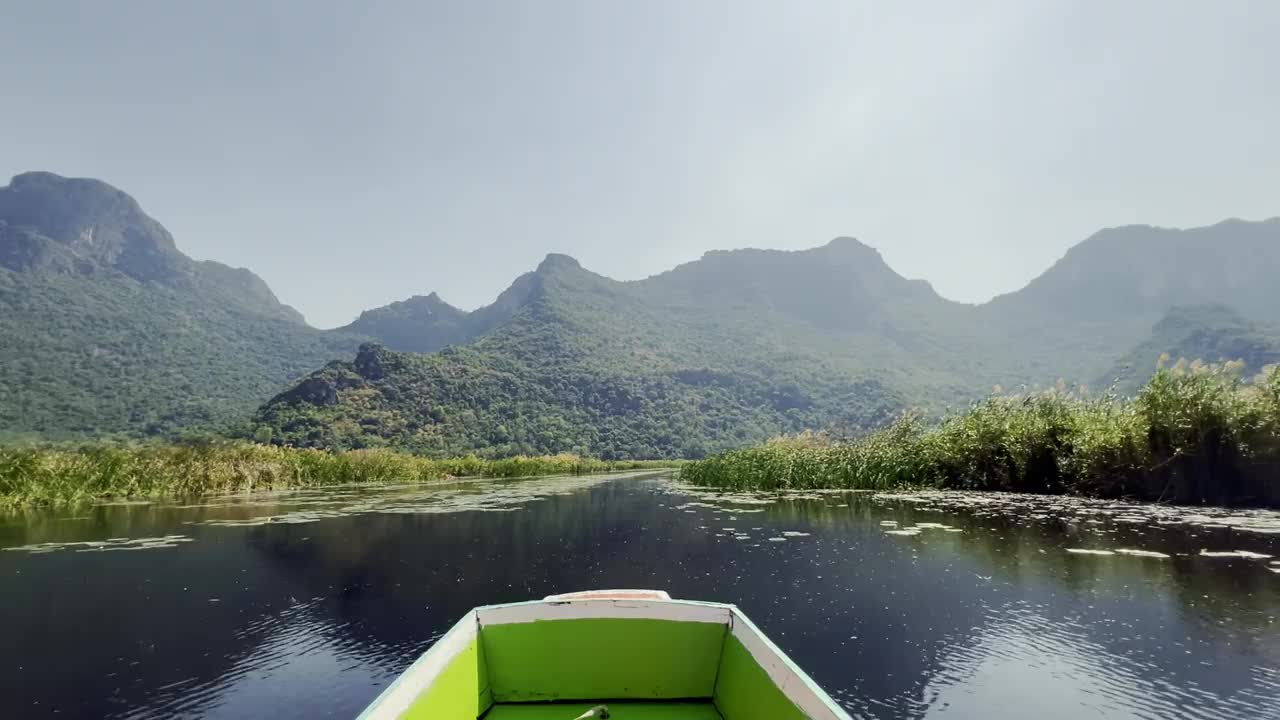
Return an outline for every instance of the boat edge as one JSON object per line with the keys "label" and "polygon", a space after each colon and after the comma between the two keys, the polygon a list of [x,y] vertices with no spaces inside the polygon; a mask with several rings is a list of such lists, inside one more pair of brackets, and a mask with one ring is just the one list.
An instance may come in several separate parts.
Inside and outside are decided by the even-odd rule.
{"label": "boat edge", "polygon": [[850,716],[802,669],[747,617],[735,604],[688,600],[626,599],[596,599],[538,600],[480,606],[469,611],[448,631],[436,641],[365,708],[357,720],[395,720],[409,710],[424,688],[429,686],[470,643],[478,640],[482,626],[595,618],[654,619],[727,625],[727,631],[737,639],[783,694],[810,720],[851,720]]}
{"label": "boat edge", "polygon": [[412,706],[424,689],[430,686],[457,656],[479,637],[478,608],[469,611],[442,636],[434,642],[357,716],[357,720],[395,720],[403,716]]}

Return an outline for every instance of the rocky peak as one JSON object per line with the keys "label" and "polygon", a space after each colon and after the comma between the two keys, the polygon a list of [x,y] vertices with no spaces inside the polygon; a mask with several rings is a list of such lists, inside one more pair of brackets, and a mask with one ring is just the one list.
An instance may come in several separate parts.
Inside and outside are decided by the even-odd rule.
{"label": "rocky peak", "polygon": [[574,258],[565,254],[549,253],[537,267],[536,272],[543,274],[553,271],[560,270],[577,270],[581,269],[580,263]]}
{"label": "rocky peak", "polygon": [[870,253],[880,255],[876,249],[853,237],[847,236],[841,236],[833,239],[825,245],[814,249],[819,252],[832,252],[865,254]]}
{"label": "rocky peak", "polygon": [[385,377],[394,364],[393,353],[379,343],[373,342],[368,342],[360,345],[356,356],[353,362],[353,366],[359,375],[369,381],[376,381]]}
{"label": "rocky peak", "polygon": [[132,197],[104,182],[92,179],[68,178],[46,172],[30,172],[15,176],[8,186],[0,187],[0,224],[6,227],[0,238],[0,259],[9,269],[23,270],[45,269],[77,273],[119,272],[141,281],[169,282],[190,277],[194,270],[193,262],[178,251],[170,232],[145,213]]}

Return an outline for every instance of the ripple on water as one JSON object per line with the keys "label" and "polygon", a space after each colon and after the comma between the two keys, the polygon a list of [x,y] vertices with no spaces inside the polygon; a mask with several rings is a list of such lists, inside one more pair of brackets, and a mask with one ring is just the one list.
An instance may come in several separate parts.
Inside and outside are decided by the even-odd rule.
{"label": "ripple on water", "polygon": [[[425,612],[462,594],[464,607],[512,594],[511,578],[540,582],[530,565],[550,564],[559,581],[591,583],[605,577],[684,589],[683,596],[755,603],[749,613],[856,717],[1017,717],[1015,709],[1041,708],[1047,696],[1080,717],[1261,717],[1280,695],[1273,629],[1250,624],[1276,609],[1266,592],[1280,585],[1280,561],[1259,558],[1274,541],[1226,531],[1220,522],[1171,553],[1172,540],[1206,528],[1169,513],[1152,522],[1130,522],[1139,512],[1106,502],[1087,509],[1050,500],[1051,510],[1028,501],[949,507],[933,498],[922,502],[853,498],[857,511],[831,509],[830,498],[793,504],[793,497],[670,500],[655,514],[635,497],[671,497],[647,484],[609,490],[607,513],[595,492],[563,503],[542,501],[594,487],[577,481],[515,488],[494,483],[283,496],[259,507],[238,502],[193,509],[179,517],[207,520],[198,537],[245,538],[251,542],[209,542],[198,561],[224,555],[231,584],[194,599],[220,637],[235,637],[214,673],[153,684],[134,716],[256,716],[264,710],[320,714],[367,700],[437,636],[419,620]],[[256,525],[314,523],[345,516],[463,512],[508,513],[525,507],[532,522],[484,515],[465,523],[401,522],[399,518],[276,533],[235,531]],[[1225,576],[1243,573],[1254,583],[1247,600],[1210,598]],[[699,550],[655,561],[636,538],[642,522],[645,540]],[[507,530],[526,543],[507,560],[478,538],[508,538]],[[156,676],[144,663],[104,686],[105,692]],[[185,542],[149,529],[158,538],[113,538],[95,543]],[[10,559],[62,573],[60,563]],[[121,571],[147,564],[120,557]],[[1197,558],[1201,546],[1225,559]],[[246,565],[261,587],[238,575]],[[581,563],[564,562],[568,546]],[[246,555],[275,562],[244,564]],[[1198,587],[1184,598],[1170,590]],[[1237,518],[1207,510],[1205,518]],[[1205,584],[1183,585],[1190,574]],[[399,548],[423,548],[420,557]],[[884,539],[882,533],[918,539]]]}
{"label": "ripple on water", "polygon": [[[925,707],[946,710],[947,717],[992,717],[992,708],[1072,709],[1061,717],[1203,718],[1256,717],[1280,689],[1276,670],[1255,666],[1253,678],[1242,678],[1236,693],[1213,693],[1194,682],[1171,681],[1168,677],[1169,668],[1144,651],[1118,652],[1103,644],[1084,626],[1043,614],[1040,609],[1025,603],[991,609],[989,629],[972,642],[950,645],[940,658],[941,670],[929,679],[923,693]],[[1118,626],[1108,642],[1120,647],[1143,648],[1141,636],[1127,636],[1124,628]],[[1182,663],[1188,668],[1201,667],[1197,658],[1189,656]],[[1044,706],[1044,692],[1052,687],[1053,706]],[[914,714],[929,714],[921,707]]]}

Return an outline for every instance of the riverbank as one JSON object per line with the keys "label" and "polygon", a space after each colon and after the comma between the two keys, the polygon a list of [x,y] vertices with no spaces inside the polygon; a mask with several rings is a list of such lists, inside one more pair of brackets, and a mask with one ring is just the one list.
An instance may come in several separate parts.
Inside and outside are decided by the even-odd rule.
{"label": "riverbank", "polygon": [[875,490],[924,487],[1117,497],[1176,503],[1280,507],[1280,367],[1249,381],[1240,379],[1235,366],[1181,365],[1160,371],[1134,398],[1082,398],[1060,390],[1017,396],[993,396],[932,426],[909,414],[885,430],[845,443],[810,435],[778,439],[760,447],[728,452],[685,465],[679,475],[696,485],[742,490],[842,488]]}
{"label": "riverbank", "polygon": [[606,461],[569,454],[489,460],[473,456],[453,459],[433,459],[387,450],[361,450],[337,452],[240,443],[193,446],[171,445],[105,445],[66,449],[30,448],[0,448],[0,508],[67,504],[108,500],[178,497],[351,484],[377,484],[423,482],[458,477],[508,478],[543,475],[580,474],[674,466],[671,461]]}

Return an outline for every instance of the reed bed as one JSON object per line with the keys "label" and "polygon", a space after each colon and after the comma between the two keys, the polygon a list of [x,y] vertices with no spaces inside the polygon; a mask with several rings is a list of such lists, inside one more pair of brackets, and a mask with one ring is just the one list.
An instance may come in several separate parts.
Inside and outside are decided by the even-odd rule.
{"label": "reed bed", "polygon": [[171,445],[101,445],[72,448],[0,448],[0,507],[40,506],[108,500],[193,496],[353,484],[417,483],[456,477],[509,478],[540,475],[577,474],[671,466],[671,462],[633,461],[606,461],[567,454],[489,460],[473,456],[450,459],[433,459],[385,449],[333,452],[236,442],[195,446]]}
{"label": "reed bed", "polygon": [[1271,367],[1252,380],[1241,379],[1239,363],[1215,365],[1181,362],[1160,370],[1136,396],[1088,398],[1061,389],[1018,395],[996,394],[936,423],[927,423],[915,414],[904,415],[891,427],[852,441],[835,442],[815,433],[781,438],[759,447],[727,452],[683,466],[681,478],[698,485],[745,490],[778,490],[836,488],[881,490],[914,487],[1072,494],[1190,503],[1280,506],[1280,367]]}

